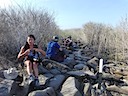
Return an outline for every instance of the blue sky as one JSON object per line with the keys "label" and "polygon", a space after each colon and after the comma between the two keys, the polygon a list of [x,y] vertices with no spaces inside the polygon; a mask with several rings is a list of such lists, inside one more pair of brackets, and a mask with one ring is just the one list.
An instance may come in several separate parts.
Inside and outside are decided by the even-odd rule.
{"label": "blue sky", "polygon": [[121,18],[125,18],[128,13],[128,0],[2,0],[1,2],[0,0],[0,5],[2,8],[7,7],[8,7],[8,5],[12,6],[16,5],[16,3],[23,6],[26,5],[26,6],[28,5],[38,9],[44,8],[50,12],[54,12],[55,22],[56,20],[57,25],[59,25],[61,29],[79,28],[83,28],[81,27],[88,22],[92,21],[93,22],[108,24],[114,26],[116,26],[121,20]]}

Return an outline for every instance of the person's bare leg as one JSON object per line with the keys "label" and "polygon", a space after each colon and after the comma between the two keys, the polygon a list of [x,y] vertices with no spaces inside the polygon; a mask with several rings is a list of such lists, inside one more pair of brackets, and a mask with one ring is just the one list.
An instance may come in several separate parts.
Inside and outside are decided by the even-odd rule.
{"label": "person's bare leg", "polygon": [[27,60],[24,62],[27,67],[27,71],[28,75],[32,75],[32,64],[30,60]]}
{"label": "person's bare leg", "polygon": [[33,68],[35,77],[38,78],[38,63],[34,62],[33,63]]}
{"label": "person's bare leg", "polygon": [[39,80],[38,77],[38,63],[34,62],[33,63],[33,67],[35,78],[35,86],[40,86]]}

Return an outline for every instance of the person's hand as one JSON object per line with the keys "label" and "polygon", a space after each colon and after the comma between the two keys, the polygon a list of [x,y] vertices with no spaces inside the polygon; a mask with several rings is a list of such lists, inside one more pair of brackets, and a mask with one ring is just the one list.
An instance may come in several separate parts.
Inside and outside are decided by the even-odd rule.
{"label": "person's hand", "polygon": [[58,49],[61,51],[63,51],[63,49],[61,48]]}
{"label": "person's hand", "polygon": [[37,48],[33,48],[33,50],[36,50],[34,51],[39,52],[39,49]]}
{"label": "person's hand", "polygon": [[43,49],[37,48],[33,48],[33,50],[36,50],[34,51],[39,52],[44,56],[46,55],[45,51],[41,50]]}
{"label": "person's hand", "polygon": [[27,49],[25,52],[26,57],[30,52],[31,49]]}

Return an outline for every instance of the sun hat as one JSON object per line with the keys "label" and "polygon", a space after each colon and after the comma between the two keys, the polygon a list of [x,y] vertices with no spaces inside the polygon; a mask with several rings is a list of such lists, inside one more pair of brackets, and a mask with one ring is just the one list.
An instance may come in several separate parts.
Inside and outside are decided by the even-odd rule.
{"label": "sun hat", "polygon": [[13,79],[17,78],[18,74],[18,72],[15,67],[13,68],[9,68],[8,70],[4,70],[3,74],[4,72],[4,76],[5,78],[10,80]]}

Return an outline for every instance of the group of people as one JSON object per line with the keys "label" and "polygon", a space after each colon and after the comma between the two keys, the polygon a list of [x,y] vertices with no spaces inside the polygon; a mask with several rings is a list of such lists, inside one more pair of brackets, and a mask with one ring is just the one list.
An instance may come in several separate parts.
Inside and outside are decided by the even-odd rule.
{"label": "group of people", "polygon": [[57,36],[53,36],[52,40],[48,43],[46,52],[40,48],[35,44],[35,40],[36,40],[34,36],[35,35],[30,34],[29,36],[28,34],[27,40],[25,45],[21,47],[20,51],[17,58],[20,59],[22,59],[27,68],[27,72],[29,76],[29,80],[34,81],[36,86],[37,86],[41,85],[39,83],[38,75],[38,71],[39,55],[41,54],[48,59],[49,59],[59,62],[63,62],[66,57],[64,50],[62,49],[58,43],[59,39],[59,37]]}

